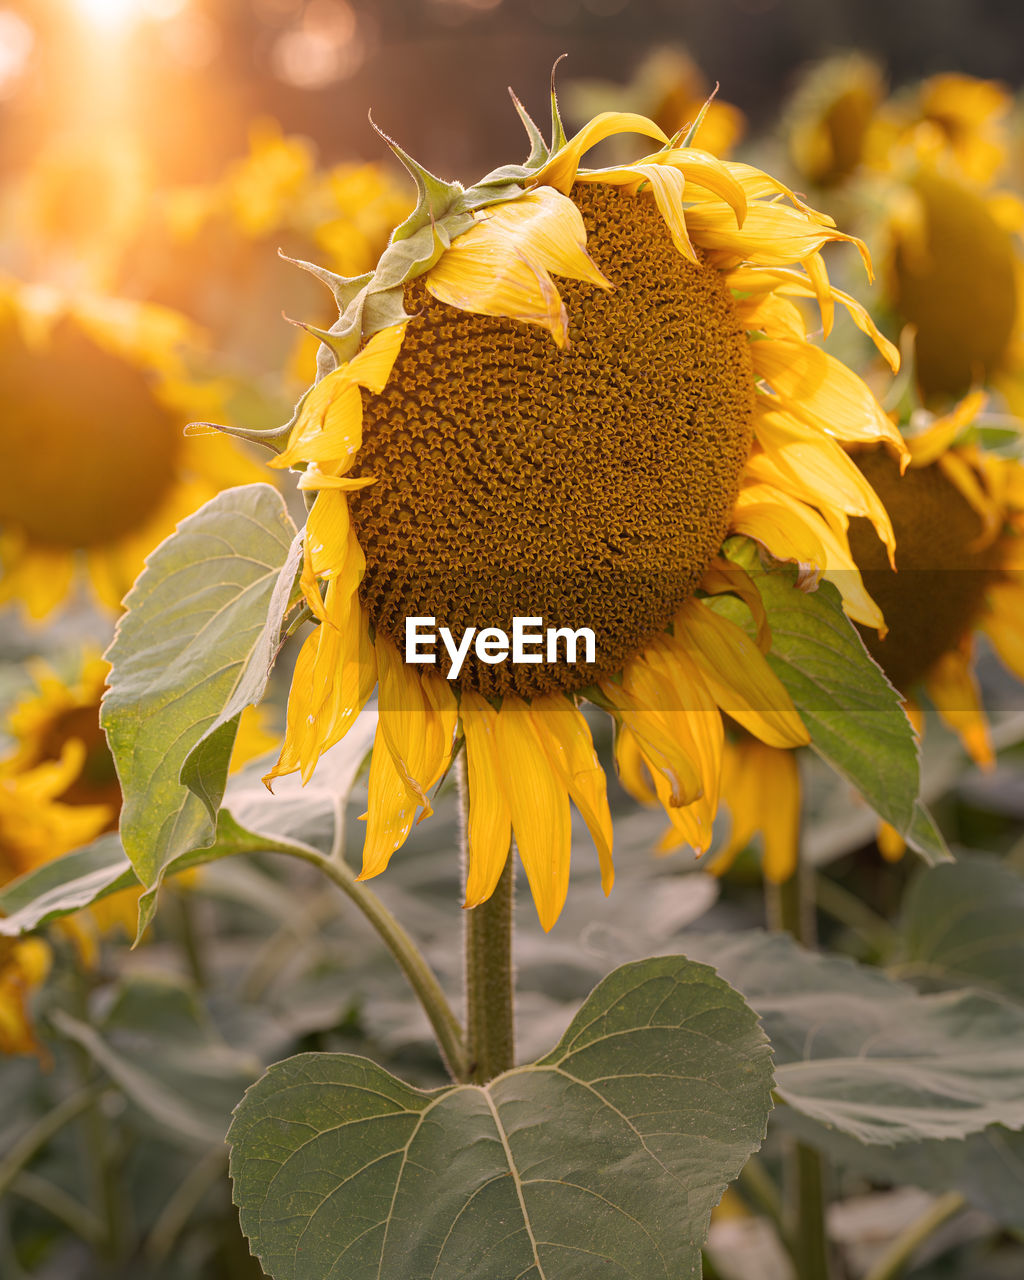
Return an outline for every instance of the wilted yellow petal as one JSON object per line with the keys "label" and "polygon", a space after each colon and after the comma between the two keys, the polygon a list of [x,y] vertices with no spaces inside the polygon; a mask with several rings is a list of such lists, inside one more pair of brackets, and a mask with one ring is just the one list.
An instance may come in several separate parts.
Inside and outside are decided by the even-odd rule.
{"label": "wilted yellow petal", "polygon": [[769,383],[778,399],[780,407],[837,439],[864,442],[884,440],[892,445],[902,459],[910,458],[902,435],[862,380],[846,366],[821,349],[809,344],[779,339],[754,342],[750,348],[755,373]]}
{"label": "wilted yellow petal", "polygon": [[587,150],[612,135],[622,133],[635,133],[665,143],[669,140],[659,126],[646,117],[634,113],[605,111],[600,113],[588,122],[531,177],[531,181],[539,185],[547,185],[567,194],[576,178],[580,160]]}
{"label": "wilted yellow petal", "polygon": [[560,347],[567,344],[567,319],[564,306],[548,272],[608,288],[612,287],[586,253],[586,230],[579,210],[570,199],[549,187],[537,188],[521,198],[487,209],[467,231],[458,237],[424,278],[429,293],[448,305],[479,314],[502,316],[547,327]]}
{"label": "wilted yellow petal", "polygon": [[787,692],[752,639],[740,628],[697,599],[691,599],[681,608],[674,625],[675,640],[693,660],[719,707],[769,746],[792,747],[809,743],[809,735]]}
{"label": "wilted yellow petal", "polygon": [[987,609],[981,623],[982,629],[988,637],[1003,663],[1020,679],[1024,681],[1024,582],[1006,579],[993,584],[988,590],[986,597]]}
{"label": "wilted yellow petal", "polygon": [[982,705],[979,687],[972,671],[969,651],[948,651],[933,666],[924,680],[924,685],[943,722],[959,736],[965,749],[977,765],[983,768],[994,767],[995,756],[990,737],[988,722]]}
{"label": "wilted yellow petal", "polygon": [[379,331],[372,335],[363,347],[342,370],[355,383],[374,394],[380,394],[384,389],[403,341],[407,320]]}
{"label": "wilted yellow petal", "polygon": [[368,783],[368,803],[362,865],[358,880],[369,879],[385,870],[393,853],[405,842],[413,824],[417,808],[417,798],[408,787],[389,750],[382,726],[378,723],[371,759]]}

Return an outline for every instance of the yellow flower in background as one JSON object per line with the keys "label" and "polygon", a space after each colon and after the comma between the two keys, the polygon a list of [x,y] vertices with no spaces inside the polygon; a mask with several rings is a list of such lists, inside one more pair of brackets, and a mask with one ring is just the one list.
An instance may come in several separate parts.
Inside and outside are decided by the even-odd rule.
{"label": "yellow flower in background", "polygon": [[688,129],[705,108],[698,139],[701,148],[719,157],[727,157],[746,132],[746,120],[739,108],[716,97],[708,104],[713,87],[686,50],[678,47],[659,47],[650,52],[638,66],[630,82],[625,85],[599,80],[574,80],[566,88],[566,99],[571,114],[581,119],[588,119],[604,111],[636,111],[651,119],[669,136]]}
{"label": "yellow flower in background", "polygon": [[[889,518],[838,441],[884,441],[903,454],[902,440],[863,382],[808,340],[796,299],[818,299],[827,329],[838,300],[895,365],[897,356],[855,301],[830,286],[819,250],[848,238],[765,173],[679,143],[646,117],[606,113],[549,152],[526,117],[535,151],[525,166],[505,167],[468,191],[417,170],[422,206],[398,229],[371,282],[332,281],[343,316],[326,334],[324,374],[301,402],[275,466],[301,468],[300,488],[315,496],[305,532],[302,592],[320,626],[303,642],[292,681],[286,739],[272,778],[298,770],[308,780],[321,754],[344,736],[376,685],[380,716],[370,769],[362,877],[376,876],[430,808],[429,792],[448,769],[460,731],[468,754],[468,907],[487,899],[502,873],[514,834],[543,927],[552,927],[567,895],[572,800],[596,843],[606,892],[612,886],[612,834],[603,774],[579,703],[586,698],[614,717],[622,776],[640,768],[690,844],[706,849],[718,800],[723,744],[721,707],[763,741],[781,748],[807,742],[806,729],[757,645],[708,605],[713,593],[738,589],[757,615],[760,599],[725,570],[719,547],[731,531],[757,538],[775,557],[799,561],[837,579],[852,615],[876,627],[882,616],[863,590],[844,535],[850,515],[866,516],[891,551]],[[435,616],[457,636],[468,627],[503,627],[527,613],[555,627],[592,627],[599,638],[595,666],[489,665],[470,657],[455,682],[405,665],[400,655],[406,617]],[[579,162],[591,145],[628,131],[654,140],[656,151],[628,165],[585,170]]]}
{"label": "yellow flower in background", "polygon": [[31,995],[45,980],[53,958],[49,947],[43,939],[31,938],[16,940],[0,938],[0,1054],[40,1054],[40,1048],[34,1034],[28,1004]]}
{"label": "yellow flower in background", "polygon": [[[91,841],[103,832],[116,831],[122,800],[114,763],[99,723],[100,704],[110,666],[97,652],[83,655],[74,676],[66,679],[48,664],[38,660],[28,667],[34,683],[8,711],[5,725],[13,747],[0,761],[0,885]],[[59,927],[74,940],[84,965],[94,965],[100,936],[118,929],[130,937],[135,933],[140,889],[124,889],[63,920]],[[279,737],[268,729],[265,708],[248,707],[242,715],[232,757],[232,771],[275,748]],[[192,883],[199,874],[198,869],[175,879],[178,886]]]}
{"label": "yellow flower in background", "polygon": [[855,178],[899,173],[922,162],[933,164],[938,156],[945,157],[953,174],[964,182],[987,185],[1006,163],[1009,151],[1007,124],[1013,99],[1004,85],[953,72],[935,76],[887,98],[884,75],[876,61],[857,52],[831,57],[811,67],[793,94],[784,112],[784,128],[791,162],[802,180],[823,188],[837,188]]}
{"label": "yellow flower in background", "polygon": [[784,125],[791,161],[802,180],[827,189],[841,184],[858,172],[866,157],[869,136],[885,94],[885,84],[880,68],[873,60],[855,52],[830,58],[809,69],[791,99],[785,112]]}
{"label": "yellow flower in background", "polygon": [[32,617],[42,617],[66,599],[75,587],[83,566],[98,600],[116,610],[151,549],[173,530],[178,521],[223,488],[255,479],[260,471],[232,442],[186,439],[182,428],[189,418],[216,412],[223,400],[218,385],[191,377],[183,352],[195,336],[186,319],[166,309],[122,300],[71,298],[50,289],[7,282],[0,285],[0,393],[5,409],[3,465],[0,469],[0,602],[19,601]]}
{"label": "yellow flower in background", "polygon": [[889,630],[883,639],[862,629],[867,648],[905,699],[910,718],[920,727],[922,717],[914,694],[923,688],[945,723],[959,734],[968,753],[980,766],[993,763],[988,726],[971,666],[975,632],[984,632],[1007,667],[1024,681],[1024,463],[954,441],[977,414],[983,398],[975,395],[955,414],[908,438],[912,463],[903,478],[878,451],[857,451],[855,461],[886,504],[897,536],[896,574],[881,559],[870,530],[859,520],[850,527],[850,542],[868,588],[883,610]]}
{"label": "yellow flower in background", "polygon": [[1024,413],[1024,391],[1021,306],[1023,277],[1018,233],[1024,221],[1024,210],[1013,195],[972,187],[939,166],[921,166],[895,196],[890,214],[886,278],[889,303],[899,320],[913,324],[917,379],[924,402],[941,405],[968,392],[974,385],[995,384],[1003,393],[1016,413]]}

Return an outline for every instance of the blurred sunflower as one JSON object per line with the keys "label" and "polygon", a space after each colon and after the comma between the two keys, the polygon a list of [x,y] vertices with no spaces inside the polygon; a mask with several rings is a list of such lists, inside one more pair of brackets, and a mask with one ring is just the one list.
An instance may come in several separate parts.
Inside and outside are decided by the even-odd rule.
{"label": "blurred sunflower", "polygon": [[52,962],[52,953],[47,943],[41,939],[31,938],[16,940],[0,938],[0,1054],[25,1054],[42,1052],[35,1037],[28,1003],[33,991],[43,984]]}
{"label": "blurred sunflower", "polygon": [[114,299],[70,299],[49,288],[0,283],[0,391],[6,414],[4,467],[0,473],[0,601],[19,600],[33,617],[42,617],[64,600],[75,586],[78,563],[84,564],[97,598],[115,610],[153,547],[172,531],[178,521],[223,488],[255,479],[260,471],[231,442],[186,440],[182,425],[200,409],[215,409],[223,402],[218,384],[191,377],[182,350],[195,337],[185,318],[163,308]]}
{"label": "blurred sunflower", "polygon": [[[857,447],[853,459],[889,511],[896,537],[896,572],[867,520],[852,520],[848,539],[868,592],[881,608],[888,628],[884,636],[860,626],[865,645],[904,699],[905,709],[919,736],[925,722],[918,694],[925,693],[944,723],[959,735],[966,751],[983,768],[994,761],[988,725],[973,668],[976,635],[984,633],[1008,669],[1024,682],[1024,463],[983,451],[968,439],[985,399],[974,393],[952,413],[906,439],[912,461],[904,476],[889,456],[876,448]],[[776,884],[788,878],[797,866],[801,788],[795,752],[772,749],[741,732],[726,741],[721,798],[732,819],[727,842],[715,854],[708,869],[723,874],[756,834],[762,835],[764,878]],[[878,848],[891,861],[902,856],[906,843],[890,825],[880,824]],[[687,842],[671,827],[658,848],[665,853]]]}
{"label": "blurred sunflower", "polygon": [[940,155],[931,162],[919,164],[894,196],[888,220],[888,249],[885,275],[887,302],[897,319],[914,325],[915,372],[924,403],[941,406],[983,383],[997,387],[1017,414],[1024,414],[1024,324],[1021,312],[1024,284],[1019,232],[1024,224],[1024,208],[1015,196],[970,185],[952,174]]}
{"label": "blurred sunflower", "polygon": [[[8,712],[6,726],[13,748],[0,762],[0,885],[85,844],[103,832],[116,831],[122,800],[113,760],[99,722],[100,704],[110,666],[97,652],[82,656],[76,674],[68,680],[42,660],[29,665],[33,684]],[[129,936],[134,934],[140,889],[125,889],[62,921],[61,928],[75,940],[83,964],[94,964],[100,936],[118,928]],[[250,707],[243,713],[232,756],[232,770],[272,750],[278,738],[267,729],[265,709]],[[176,884],[191,883],[198,871],[177,878]]]}
{"label": "blurred sunflower", "polygon": [[728,156],[746,132],[746,120],[739,108],[715,97],[709,102],[713,88],[687,51],[680,47],[662,46],[649,53],[638,66],[630,82],[624,85],[602,80],[574,80],[567,86],[566,97],[570,114],[584,120],[604,111],[638,111],[652,120],[669,136],[686,129],[702,115],[699,140],[701,148],[719,157]]}
{"label": "blurred sunflower", "polygon": [[[311,498],[300,585],[319,627],[304,641],[293,676],[284,746],[267,780],[298,770],[308,780],[321,754],[342,738],[377,685],[379,721],[370,768],[362,878],[379,874],[430,806],[428,792],[449,768],[460,726],[468,757],[468,907],[490,896],[507,860],[513,833],[545,929],[557,920],[569,884],[569,800],[582,812],[597,846],[606,892],[612,884],[612,834],[603,775],[579,701],[584,697],[614,717],[620,770],[642,767],[671,815],[681,814],[695,847],[706,848],[717,803],[723,736],[720,706],[763,741],[783,748],[807,741],[806,729],[758,647],[706,603],[715,592],[737,590],[764,625],[756,589],[724,570],[719,547],[730,530],[757,538],[771,554],[835,575],[855,618],[878,627],[882,616],[864,592],[844,537],[849,516],[865,516],[891,550],[893,533],[883,507],[837,441],[884,441],[903,454],[902,439],[861,380],[808,341],[794,298],[818,298],[827,328],[838,299],[895,364],[897,357],[858,304],[830,286],[819,250],[845,236],[765,173],[681,144],[643,116],[607,113],[566,141],[556,114],[551,150],[520,107],[534,147],[526,165],[503,167],[471,189],[441,182],[407,160],[420,185],[421,205],[396,232],[373,277],[346,281],[316,269],[335,291],[342,314],[323,340],[321,375],[286,428],[265,441],[283,451],[270,465],[303,469],[299,485]],[[456,682],[414,671],[400,656],[406,617],[435,615],[457,635],[469,626],[511,629],[512,617],[529,613],[556,627],[590,626],[598,638],[595,666],[491,664],[468,658]],[[585,170],[580,159],[597,142],[628,131],[656,140],[659,150],[628,165]]]}
{"label": "blurred sunflower", "polygon": [[1007,121],[1013,98],[1003,85],[957,73],[939,74],[887,99],[884,75],[875,61],[856,52],[834,56],[810,68],[794,92],[784,112],[784,127],[791,161],[802,181],[824,188],[837,188],[859,176],[898,173],[914,162],[944,154],[957,177],[969,183],[989,184],[1008,159]]}

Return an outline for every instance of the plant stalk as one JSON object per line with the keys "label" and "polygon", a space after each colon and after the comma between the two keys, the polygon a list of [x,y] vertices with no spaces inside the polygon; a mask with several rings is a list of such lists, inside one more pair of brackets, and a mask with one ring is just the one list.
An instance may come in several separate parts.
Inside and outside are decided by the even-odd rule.
{"label": "plant stalk", "polygon": [[967,1206],[964,1197],[958,1192],[953,1191],[938,1197],[925,1213],[911,1223],[890,1246],[872,1268],[864,1280],[897,1280],[904,1275],[920,1245],[940,1227]]}
{"label": "plant stalk", "polygon": [[429,1019],[447,1068],[455,1081],[465,1081],[470,1078],[463,1030],[448,1001],[436,976],[411,938],[398,921],[375,894],[357,881],[351,869],[343,862],[333,861],[311,849],[307,852],[296,847],[290,854],[315,866],[350,898],[381,937],[412,987]]}
{"label": "plant stalk", "polygon": [[483,1085],[514,1065],[514,999],[513,930],[515,873],[511,850],[496,888],[488,900],[466,911],[465,934],[465,957],[468,1057],[472,1081]]}
{"label": "plant stalk", "polygon": [[[798,1280],[830,1280],[831,1270],[826,1224],[825,1168],[821,1155],[813,1148],[795,1141],[787,1154],[784,1183],[784,1207],[785,1235]],[[794,874],[780,885],[766,886],[769,923],[774,930],[787,932],[803,945],[812,949],[816,944],[816,929],[813,869],[799,856]]]}

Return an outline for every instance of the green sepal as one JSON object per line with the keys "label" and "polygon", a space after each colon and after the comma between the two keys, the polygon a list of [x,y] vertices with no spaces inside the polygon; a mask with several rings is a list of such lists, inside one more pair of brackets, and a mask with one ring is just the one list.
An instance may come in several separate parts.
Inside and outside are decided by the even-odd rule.
{"label": "green sepal", "polygon": [[257,429],[200,421],[189,423],[183,433],[190,436],[205,434],[209,430],[230,435],[250,443],[260,445],[269,449],[276,454],[283,452],[287,445],[288,438],[296,420],[295,414],[287,423],[277,428]]}
{"label": "green sepal", "polygon": [[412,158],[392,139],[378,128],[371,119],[371,123],[416,182],[418,194],[417,205],[405,221],[396,228],[392,235],[392,243],[410,238],[426,226],[441,221],[451,214],[464,212],[463,194],[464,190],[461,184],[440,179]]}
{"label": "green sepal", "polygon": [[686,148],[692,146],[694,138],[705,118],[712,102],[719,90],[719,83],[716,82],[715,87],[705,102],[682,142],[681,147]]}
{"label": "green sepal", "polygon": [[551,109],[551,131],[552,139],[548,155],[553,155],[559,150],[566,145],[567,138],[560,115],[557,98],[555,83],[557,69],[561,61],[569,55],[562,53],[552,66],[550,85]]}
{"label": "green sepal", "polygon": [[510,86],[508,91],[518,115],[527,133],[531,146],[531,151],[524,165],[524,169],[531,170],[539,168],[547,161],[550,153],[539,128],[533,120]]}
{"label": "green sepal", "polygon": [[465,192],[466,209],[475,210],[494,204],[512,201],[526,194],[525,182],[529,176],[529,171],[523,166],[507,165],[495,170]]}
{"label": "green sepal", "polygon": [[330,289],[335,299],[339,312],[343,312],[357,295],[373,279],[373,271],[354,277],[345,277],[309,261],[292,257],[278,249],[278,256],[283,260],[313,275]]}

